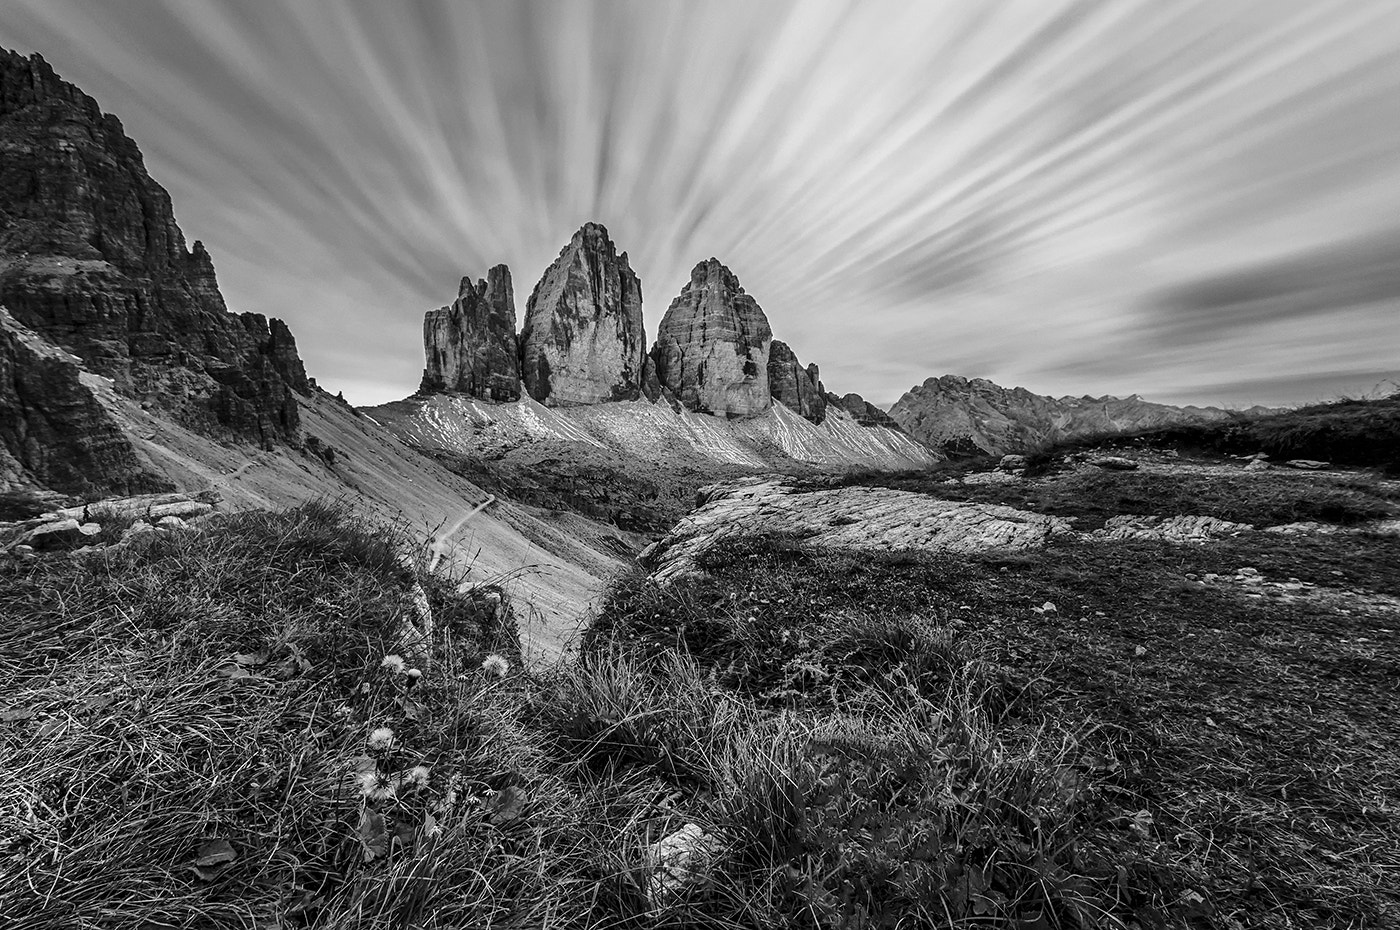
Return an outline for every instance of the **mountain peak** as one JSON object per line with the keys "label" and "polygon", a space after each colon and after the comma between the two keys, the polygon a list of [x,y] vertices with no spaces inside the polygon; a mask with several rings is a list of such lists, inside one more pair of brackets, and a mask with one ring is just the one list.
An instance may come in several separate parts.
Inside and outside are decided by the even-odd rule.
{"label": "mountain peak", "polygon": [[651,355],[659,382],[691,410],[729,417],[750,417],[763,413],[772,405],[768,368],[773,330],[758,303],[743,291],[736,276],[714,257],[695,265],[690,280],[670,305],[658,328],[657,340]]}

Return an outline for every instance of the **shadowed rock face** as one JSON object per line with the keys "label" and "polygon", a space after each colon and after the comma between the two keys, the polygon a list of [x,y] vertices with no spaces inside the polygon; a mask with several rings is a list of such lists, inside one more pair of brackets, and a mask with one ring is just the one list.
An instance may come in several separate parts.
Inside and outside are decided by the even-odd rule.
{"label": "shadowed rock face", "polygon": [[486,279],[474,284],[467,278],[462,279],[457,300],[450,306],[427,312],[424,321],[424,339],[426,367],[420,388],[422,393],[455,391],[494,401],[514,401],[520,398],[520,366],[513,289],[509,269],[503,264],[491,268]]}
{"label": "shadowed rock face", "polygon": [[139,150],[115,117],[102,114],[94,100],[58,78],[43,59],[0,50],[0,263],[0,299],[21,325],[79,356],[90,370],[113,379],[117,390],[172,413],[186,425],[210,434],[231,433],[260,442],[299,442],[296,393],[311,391],[293,339],[284,325],[255,314],[231,315],[226,309],[208,252],[198,241],[188,250],[165,190],[148,176]]}
{"label": "shadowed rock face", "polygon": [[813,423],[820,424],[825,418],[827,401],[817,366],[812,364],[803,369],[795,354],[785,342],[774,340],[771,345],[768,367],[768,376],[772,398],[783,403],[796,412]]}
{"label": "shadowed rock face", "polygon": [[626,252],[619,255],[604,226],[590,222],[579,230],[538,282],[528,301],[525,321],[521,336],[521,375],[530,397],[551,407],[637,399],[641,392],[645,347],[640,280],[630,267]]}
{"label": "shadowed rock face", "polygon": [[71,493],[153,490],[165,484],[143,472],[129,437],[97,398],[76,358],[51,346],[0,307],[0,488],[22,487],[31,483]]}
{"label": "shadowed rock face", "polygon": [[744,292],[736,276],[713,257],[693,268],[690,281],[672,302],[660,324],[652,354],[659,383],[689,409],[726,417],[752,417],[769,409],[772,397],[769,386],[769,358],[773,333],[758,303]]}

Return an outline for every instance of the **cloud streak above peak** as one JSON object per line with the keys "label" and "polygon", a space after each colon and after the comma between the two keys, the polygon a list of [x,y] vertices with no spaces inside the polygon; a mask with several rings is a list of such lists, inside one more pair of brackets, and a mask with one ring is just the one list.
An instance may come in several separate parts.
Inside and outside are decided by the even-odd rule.
{"label": "cloud streak above peak", "polygon": [[509,263],[521,301],[572,232],[589,219],[604,223],[643,278],[647,322],[653,328],[696,262],[715,254],[735,271],[803,361],[820,362],[827,385],[887,403],[929,376],[954,371],[1057,394],[1142,393],[1157,400],[1282,403],[1370,387],[1377,373],[1400,372],[1400,298],[1391,261],[1400,233],[1400,9],[1387,0],[1090,0],[779,2],[246,3],[235,0],[13,0],[0,24],[0,44],[39,53],[121,119],[172,196],[186,234],[209,244],[230,306],[288,319],[318,380],[363,404],[411,392],[421,370],[420,315],[450,299],[459,278]]}

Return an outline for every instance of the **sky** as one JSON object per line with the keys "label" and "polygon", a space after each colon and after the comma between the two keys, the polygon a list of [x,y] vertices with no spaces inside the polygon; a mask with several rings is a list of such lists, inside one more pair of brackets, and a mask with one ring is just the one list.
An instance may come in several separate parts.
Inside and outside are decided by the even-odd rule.
{"label": "sky", "polygon": [[121,120],[172,197],[186,239],[206,242],[230,308],[286,319],[318,383],[362,406],[407,396],[422,374],[421,315],[454,299],[458,281],[504,261],[512,270],[519,314],[542,272],[583,222],[601,221],[641,277],[649,338],[696,263],[715,255],[732,269],[803,363],[818,362],[827,388],[887,405],[927,377],[953,373],[1054,395],[1141,394],[1154,401],[1242,406],[1360,396],[1400,385],[1400,5],[1391,0],[810,0],[640,0],[636,2],[404,0],[0,0],[0,45],[41,55]]}

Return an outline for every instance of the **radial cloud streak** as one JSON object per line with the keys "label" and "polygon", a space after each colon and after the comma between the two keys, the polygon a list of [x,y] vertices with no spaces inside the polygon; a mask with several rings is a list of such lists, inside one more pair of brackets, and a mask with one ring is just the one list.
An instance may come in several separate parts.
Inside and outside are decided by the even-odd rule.
{"label": "radial cloud streak", "polygon": [[11,0],[0,23],[0,44],[39,53],[121,119],[172,196],[187,234],[208,244],[231,306],[286,318],[298,335],[311,373],[360,404],[410,393],[421,371],[420,316],[453,297],[457,280],[505,261],[525,294],[576,227],[603,222],[641,277],[651,332],[695,263],[714,254],[734,270],[802,359],[820,362],[827,383],[886,404],[929,375],[958,372],[1051,393],[1141,393],[1163,402],[1282,403],[1364,391],[1400,372],[1400,8],[1387,0],[1083,0],[780,2],[245,3],[235,0]]}

